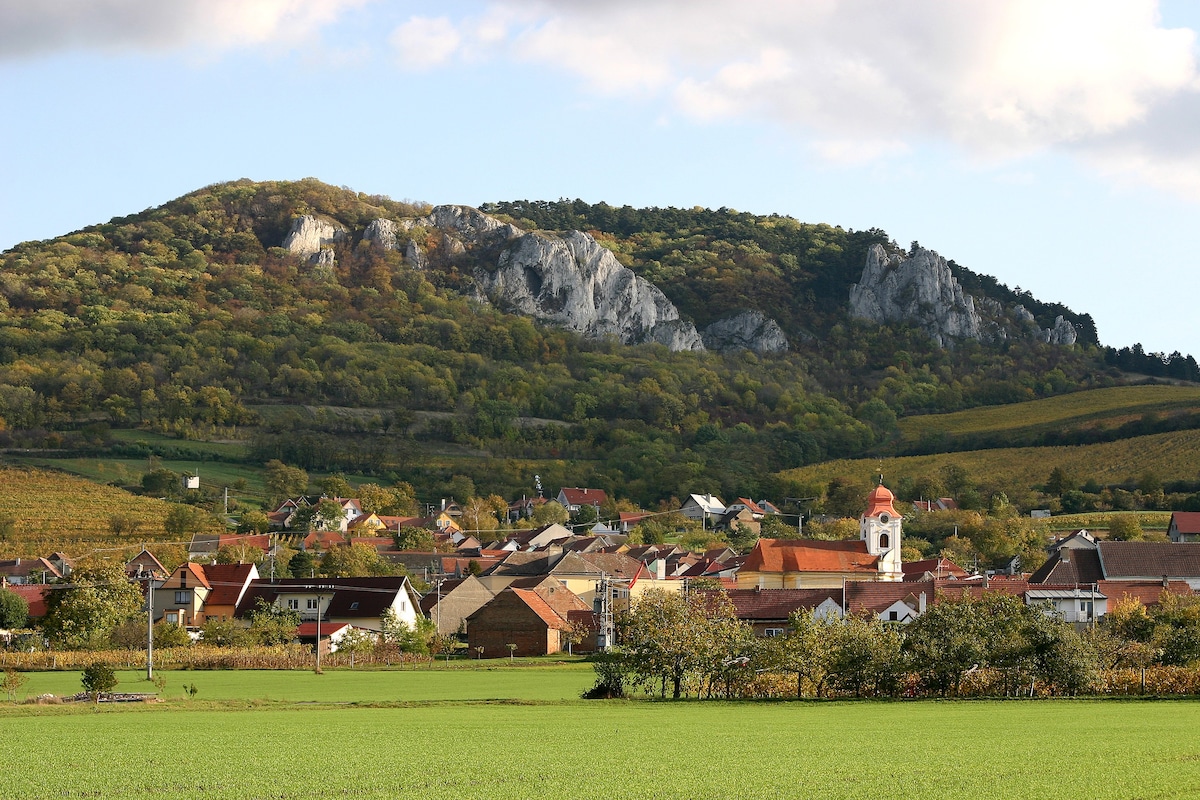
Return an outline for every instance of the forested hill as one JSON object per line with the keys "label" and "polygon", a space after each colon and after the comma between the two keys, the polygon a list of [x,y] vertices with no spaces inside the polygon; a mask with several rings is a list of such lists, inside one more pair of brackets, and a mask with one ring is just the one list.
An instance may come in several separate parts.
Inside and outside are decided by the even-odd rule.
{"label": "forested hill", "polygon": [[[703,488],[735,495],[769,495],[773,472],[834,457],[869,454],[893,441],[897,416],[1027,399],[1119,381],[1117,369],[1106,368],[1086,315],[1071,315],[1084,336],[1069,348],[1020,339],[999,347],[971,341],[938,349],[920,329],[853,322],[846,313],[847,287],[857,279],[868,246],[891,243],[881,230],[858,232],[724,210],[622,209],[573,203],[504,203],[486,207],[523,227],[586,229],[702,324],[736,308],[760,308],[780,322],[793,349],[782,354],[671,352],[659,345],[622,346],[539,325],[476,301],[467,261],[416,269],[404,256],[406,242],[430,246],[434,235],[423,227],[398,227],[398,249],[384,249],[362,236],[376,218],[402,222],[428,212],[429,208],[307,181],[212,185],[160,207],[51,240],[25,243],[0,255],[0,447],[100,447],[110,427],[144,427],[184,436],[251,437],[251,459],[279,458],[307,468],[356,470],[411,479],[420,491],[465,470],[485,492],[519,496],[539,470],[548,485],[595,485],[647,504]],[[334,222],[347,233],[329,244],[331,261],[318,263],[280,247],[299,214]],[[428,457],[436,452],[486,452],[493,460],[476,468]],[[1020,297],[1040,321],[1068,310]],[[1000,291],[992,280],[957,270],[963,280]]]}

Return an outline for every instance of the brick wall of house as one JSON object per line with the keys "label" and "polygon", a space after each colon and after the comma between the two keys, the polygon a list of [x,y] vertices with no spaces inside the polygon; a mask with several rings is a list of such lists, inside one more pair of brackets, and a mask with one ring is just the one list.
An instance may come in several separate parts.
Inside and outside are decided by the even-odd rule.
{"label": "brick wall of house", "polygon": [[552,628],[511,591],[503,591],[491,602],[469,617],[467,624],[468,646],[473,657],[478,655],[477,648],[484,647],[482,658],[494,658],[509,656],[508,643],[516,644],[515,656],[545,655],[562,651],[559,632],[556,628]]}

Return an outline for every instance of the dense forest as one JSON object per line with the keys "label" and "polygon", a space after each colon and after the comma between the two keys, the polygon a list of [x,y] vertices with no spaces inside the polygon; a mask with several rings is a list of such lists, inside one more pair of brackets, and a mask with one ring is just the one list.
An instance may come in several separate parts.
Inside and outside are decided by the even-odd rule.
{"label": "dense forest", "polygon": [[[846,314],[847,289],[860,276],[867,248],[878,242],[896,247],[881,230],[855,231],[721,209],[631,209],[575,202],[490,204],[484,210],[527,228],[588,230],[638,273],[657,285],[701,327],[735,309],[761,309],[780,322],[793,347],[786,355],[673,353],[658,345],[624,346],[549,328],[470,300],[469,279],[454,268],[415,270],[400,255],[350,235],[335,244],[336,265],[316,267],[279,246],[297,214],[320,214],[359,232],[373,218],[412,219],[427,207],[307,181],[213,185],[153,209],[48,241],[24,243],[0,256],[0,446],[73,450],[109,447],[108,430],[137,426],[186,438],[213,437],[248,440],[251,460],[277,459],[309,469],[356,472],[409,481],[424,494],[465,473],[484,494],[519,495],[530,490],[536,472],[550,485],[593,485],[648,506],[698,490],[746,496],[804,496],[812,487],[785,485],[774,473],[825,459],[877,453],[895,439],[897,417],[1025,400],[1121,381],[1117,365],[1099,346],[1090,317],[1006,289],[993,278],[952,266],[964,286],[1006,302],[1016,297],[1046,326],[1060,313],[1074,322],[1082,337],[1072,348],[1022,340],[995,347],[969,342],[941,350],[919,329],[854,322]],[[456,463],[456,452],[477,456]]]}

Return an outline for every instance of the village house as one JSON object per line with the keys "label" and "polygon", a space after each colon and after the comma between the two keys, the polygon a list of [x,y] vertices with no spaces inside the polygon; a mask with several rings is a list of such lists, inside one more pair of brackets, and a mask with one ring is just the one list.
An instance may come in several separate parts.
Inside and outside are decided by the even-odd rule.
{"label": "village house", "polygon": [[271,581],[257,580],[252,582],[236,607],[237,618],[246,618],[257,606],[260,601],[300,613],[302,622],[321,619],[322,623],[344,623],[379,633],[383,626],[382,620],[385,610],[390,609],[399,623],[415,628],[420,611],[420,597],[406,577],[323,578],[310,579],[296,578]]}
{"label": "village house", "polygon": [[600,507],[608,502],[608,497],[604,490],[584,488],[561,488],[556,501],[565,508],[569,514],[574,515],[578,513],[583,506],[592,506],[599,515]]}

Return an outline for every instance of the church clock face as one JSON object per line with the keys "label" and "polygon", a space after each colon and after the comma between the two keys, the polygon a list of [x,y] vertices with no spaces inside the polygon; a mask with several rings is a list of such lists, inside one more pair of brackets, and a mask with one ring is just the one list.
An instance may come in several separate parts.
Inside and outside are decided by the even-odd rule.
{"label": "church clock face", "polygon": [[888,524],[890,521],[890,516],[885,512],[880,514],[879,519],[882,524]]}

